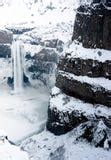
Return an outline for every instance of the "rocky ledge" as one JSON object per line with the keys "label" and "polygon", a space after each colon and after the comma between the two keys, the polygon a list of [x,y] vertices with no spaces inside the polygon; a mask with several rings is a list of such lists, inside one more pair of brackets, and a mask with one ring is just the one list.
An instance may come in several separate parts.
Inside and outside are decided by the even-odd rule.
{"label": "rocky ledge", "polygon": [[102,62],[98,60],[90,59],[83,59],[79,57],[77,58],[72,58],[66,55],[66,56],[61,58],[58,67],[60,70],[64,70],[63,71],[72,73],[78,76],[83,75],[81,76],[97,77],[103,77],[107,78],[111,80],[111,61],[109,60],[105,60],[107,61]]}
{"label": "rocky ledge", "polygon": [[106,125],[109,124],[109,118],[111,114],[111,52],[108,50],[111,50],[111,10],[108,10],[100,3],[95,5],[93,4],[89,6],[80,6],[77,11],[72,40],[74,41],[69,45],[64,52],[59,62],[58,67],[58,72],[56,76],[56,87],[52,91],[48,110],[48,114],[47,129],[57,135],[65,134],[66,133],[74,128],[79,128],[78,138],[82,138],[86,139],[90,142],[96,146],[100,146],[109,145],[110,137],[111,126]]}
{"label": "rocky ledge", "polygon": [[103,78],[92,78],[85,76],[77,76],[73,74],[67,72],[61,71],[59,71],[57,77],[56,82],[56,86],[62,90],[69,95],[79,98],[87,102],[89,102],[93,104],[98,103],[111,107],[111,81]]}
{"label": "rocky ledge", "polygon": [[[88,140],[88,141],[92,143],[96,146],[103,146],[105,141],[107,137],[107,127],[105,127],[104,120],[105,119],[107,119],[110,115],[111,111],[108,107],[98,104],[93,105],[88,103],[86,103],[80,100],[69,96],[62,92],[59,88],[55,87],[52,90],[48,112],[47,130],[48,129],[49,130],[53,133],[57,135],[60,135],[66,133],[74,128],[79,126],[79,129],[78,138],[84,138]],[[102,125],[100,128],[100,123],[102,123]],[[97,138],[98,136],[99,138],[99,139]]]}

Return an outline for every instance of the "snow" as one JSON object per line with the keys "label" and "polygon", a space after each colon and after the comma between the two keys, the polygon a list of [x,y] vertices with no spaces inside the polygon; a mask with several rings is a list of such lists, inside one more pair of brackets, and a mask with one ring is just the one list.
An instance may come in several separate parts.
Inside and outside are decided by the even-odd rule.
{"label": "snow", "polygon": [[[31,160],[47,160],[51,159],[56,160],[74,160],[72,159],[81,160],[111,160],[111,155],[109,151],[106,151],[100,148],[95,148],[87,144],[82,142],[78,143],[76,141],[75,130],[65,135],[59,136],[55,136],[47,131],[45,129],[42,133],[38,134],[40,132],[44,129],[46,123],[47,117],[47,110],[49,98],[49,90],[38,81],[34,84],[36,82],[32,82],[34,87],[26,87],[22,93],[18,94],[14,94],[8,87],[6,82],[8,78],[5,78],[12,75],[10,59],[0,59],[0,130],[4,130],[7,134],[10,140],[11,140],[17,144],[19,144],[23,141],[21,147],[28,152]],[[5,4],[0,9],[0,28],[8,27],[13,28],[14,26],[20,29],[25,28],[31,28],[36,27],[34,30],[24,34],[19,37],[21,39],[25,42],[29,42],[35,38],[41,37],[45,40],[54,38],[62,40],[67,48],[69,45],[69,49],[66,49],[66,52],[71,53],[71,57],[80,57],[84,59],[89,58],[103,62],[107,60],[111,60],[111,56],[110,51],[95,49],[92,50],[83,48],[82,45],[75,45],[74,43],[70,45],[71,41],[70,41],[72,32],[73,24],[75,16],[75,9],[77,8],[78,4],[77,0],[55,0],[38,0],[36,4],[33,3],[32,0],[25,0],[25,4],[22,0],[4,0]],[[54,88],[51,94],[58,94],[58,96],[51,100],[52,107],[55,102],[59,108],[57,109],[67,111],[65,110],[71,111],[75,108],[85,112],[86,115],[94,114],[98,114],[102,115],[109,116],[111,112],[111,110],[106,107],[100,106],[94,106],[90,104],[83,103],[82,101],[72,98],[70,98],[68,103],[62,106],[64,95],[59,93],[59,89]],[[12,146],[8,143],[0,145],[0,160],[27,160],[27,154],[19,149],[19,147]],[[74,78],[83,79],[80,81],[91,81],[91,83],[95,82],[97,85],[101,83],[102,86],[108,89],[111,87],[103,80],[103,84],[99,78],[97,83],[94,79],[87,79],[87,77],[78,77],[74,76]],[[42,48],[39,46],[33,46],[26,44],[25,48],[27,52],[31,50],[32,56]],[[97,53],[102,52],[101,56]]]}
{"label": "snow", "polygon": [[27,153],[21,150],[20,149],[20,148],[10,144],[6,139],[5,142],[0,142],[0,160],[29,160]]}
{"label": "snow", "polygon": [[1,136],[5,137],[8,135],[2,130],[0,130],[0,137],[3,137]]}
{"label": "snow", "polygon": [[46,122],[47,116],[47,110],[48,104],[49,94],[47,90],[48,89],[43,86],[41,86],[36,89],[30,87],[25,88],[23,92],[20,94],[14,94],[9,91],[9,93],[5,90],[2,87],[0,90],[1,90],[0,99],[0,129],[5,131],[7,134],[10,140],[16,143],[17,143],[28,136],[31,135],[36,132],[36,133],[40,131],[44,126]]}
{"label": "snow", "polygon": [[101,116],[109,117],[107,116],[111,115],[111,109],[105,106],[98,104],[92,105],[94,104],[86,103],[76,98],[68,96],[60,91],[60,89],[56,87],[55,86],[52,90],[52,96],[50,100],[50,109],[54,109],[55,107],[59,112],[63,111],[61,112],[66,112],[68,111],[70,113],[74,111],[75,110],[80,112],[78,113],[83,113],[85,116],[90,117],[94,117],[96,116],[94,115],[99,116],[103,117]]}
{"label": "snow", "polygon": [[70,57],[74,58],[89,59],[97,60],[101,62],[104,62],[108,60],[111,60],[111,52],[108,50],[101,49],[97,48],[98,49],[91,49],[85,48],[81,45],[83,44],[78,44],[74,42],[72,42],[71,46],[70,44],[68,49],[66,46],[66,51],[65,49],[64,54],[70,54],[69,57],[72,58]]}
{"label": "snow", "polygon": [[59,71],[59,73],[63,76],[68,78],[69,79],[76,80],[82,83],[87,83],[93,86],[96,86],[93,88],[95,89],[95,87],[102,87],[105,88],[105,89],[110,91],[111,89],[111,81],[105,78],[99,77],[101,78],[91,78],[87,76],[77,76],[71,73],[66,72],[62,71]]}
{"label": "snow", "polygon": [[31,160],[44,160],[44,156],[45,158],[45,160],[67,160],[74,160],[72,159],[81,160],[111,160],[111,156],[110,151],[105,150],[101,148],[97,148],[93,147],[85,142],[77,142],[76,139],[77,137],[76,132],[77,132],[74,128],[74,130],[64,135],[60,136],[56,136],[45,130],[43,132],[28,139],[22,143],[21,147],[29,153],[29,156]]}
{"label": "snow", "polygon": [[[61,23],[62,21],[66,22],[64,21],[70,22],[68,21],[73,21],[74,12],[73,10],[75,7],[76,9],[78,4],[76,0],[75,1],[71,0],[70,1],[64,0],[55,0],[57,1],[49,0],[37,1],[37,3],[29,3],[32,1],[30,1],[26,3],[25,4],[23,0],[14,0],[10,2],[9,0],[8,1],[4,6],[0,7],[0,17],[1,21],[0,26],[2,26],[2,27],[7,24],[15,24],[19,23],[21,24],[26,23],[35,24],[35,26],[40,25],[45,25],[51,23],[55,24],[56,23]],[[6,11],[7,9],[7,13]],[[3,17],[4,15],[4,19]]]}

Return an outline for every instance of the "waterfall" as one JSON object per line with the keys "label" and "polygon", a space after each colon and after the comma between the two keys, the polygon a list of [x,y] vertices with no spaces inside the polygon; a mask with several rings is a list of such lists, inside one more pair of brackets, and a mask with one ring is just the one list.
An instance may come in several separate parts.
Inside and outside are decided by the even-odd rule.
{"label": "waterfall", "polygon": [[24,66],[23,68],[24,55],[23,48],[21,42],[22,41],[13,41],[12,48],[12,57],[13,61],[12,59],[13,69],[14,83],[14,92],[15,92],[17,93],[22,91],[23,89],[23,74]]}

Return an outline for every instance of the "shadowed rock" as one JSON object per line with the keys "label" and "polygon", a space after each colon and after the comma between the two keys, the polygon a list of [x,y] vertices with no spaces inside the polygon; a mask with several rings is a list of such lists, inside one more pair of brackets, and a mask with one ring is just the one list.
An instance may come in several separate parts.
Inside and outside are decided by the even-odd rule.
{"label": "shadowed rock", "polygon": [[78,8],[75,22],[74,27],[73,33],[72,40],[76,40],[82,43],[85,48],[101,48],[111,50],[111,10],[106,9],[103,4],[99,4],[95,6],[81,6]]}
{"label": "shadowed rock", "polygon": [[13,36],[12,32],[11,32],[7,30],[0,30],[0,43],[3,44],[11,44],[13,40]]}

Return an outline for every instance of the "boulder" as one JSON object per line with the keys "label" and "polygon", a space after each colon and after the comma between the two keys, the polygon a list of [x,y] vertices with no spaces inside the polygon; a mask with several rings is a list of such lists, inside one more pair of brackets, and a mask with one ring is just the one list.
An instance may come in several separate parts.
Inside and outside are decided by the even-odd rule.
{"label": "boulder", "polygon": [[89,121],[81,124],[78,128],[79,132],[78,131],[78,136],[77,140],[82,139],[80,138],[85,139],[89,142],[96,147],[104,147],[104,143],[107,138],[107,134],[106,129],[103,123],[104,122],[100,120],[97,120],[93,121]]}

